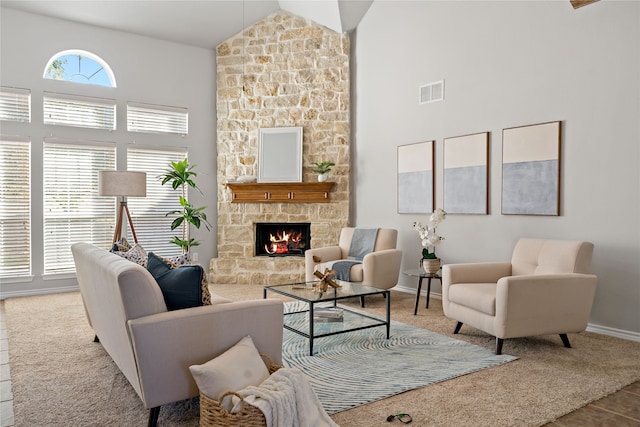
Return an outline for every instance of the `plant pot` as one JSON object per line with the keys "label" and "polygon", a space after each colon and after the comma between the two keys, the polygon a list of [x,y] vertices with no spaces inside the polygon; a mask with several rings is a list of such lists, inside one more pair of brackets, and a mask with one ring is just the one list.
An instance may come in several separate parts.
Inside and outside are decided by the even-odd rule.
{"label": "plant pot", "polygon": [[328,177],[329,176],[325,173],[326,174],[319,174],[317,178],[318,178],[318,182],[323,182],[327,181]]}
{"label": "plant pot", "polygon": [[441,260],[438,258],[432,259],[426,258],[422,258],[420,262],[421,265],[424,270],[427,274],[436,274],[439,270],[441,266]]}

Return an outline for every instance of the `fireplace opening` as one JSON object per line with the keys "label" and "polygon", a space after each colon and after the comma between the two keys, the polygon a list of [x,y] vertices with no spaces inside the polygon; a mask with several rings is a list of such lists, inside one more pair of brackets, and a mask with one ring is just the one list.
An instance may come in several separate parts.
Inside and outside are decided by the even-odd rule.
{"label": "fireplace opening", "polygon": [[304,252],[310,248],[310,223],[256,223],[255,244],[255,252],[256,256],[304,256]]}

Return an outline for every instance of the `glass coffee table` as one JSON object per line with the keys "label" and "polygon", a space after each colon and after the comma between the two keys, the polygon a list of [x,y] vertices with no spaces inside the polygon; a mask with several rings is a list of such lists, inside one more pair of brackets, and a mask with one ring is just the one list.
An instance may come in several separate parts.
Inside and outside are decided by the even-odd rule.
{"label": "glass coffee table", "polygon": [[[341,287],[335,289],[330,287],[326,292],[316,292],[312,286],[318,282],[304,282],[269,286],[265,286],[263,290],[263,298],[267,299],[267,292],[273,292],[301,302],[297,308],[284,314],[284,328],[309,339],[309,355],[313,356],[314,339],[364,329],[382,326],[386,326],[386,339],[390,337],[390,291],[371,287],[355,283],[336,280]],[[371,295],[382,295],[386,302],[386,320],[341,306],[343,314],[343,320],[338,322],[324,322],[314,321],[314,313],[318,308],[337,307],[338,301],[353,298],[363,298]]]}

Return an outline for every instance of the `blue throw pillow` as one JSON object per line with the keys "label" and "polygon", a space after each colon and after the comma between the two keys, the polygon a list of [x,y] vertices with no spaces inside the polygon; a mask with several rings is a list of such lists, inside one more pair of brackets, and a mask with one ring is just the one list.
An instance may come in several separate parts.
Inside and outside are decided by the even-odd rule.
{"label": "blue throw pillow", "polygon": [[204,276],[204,271],[201,265],[190,265],[174,268],[162,258],[156,255],[152,252],[148,252],[148,258],[147,269],[155,279],[160,287],[168,310],[174,310],[199,306],[202,306],[202,288],[201,284]]}

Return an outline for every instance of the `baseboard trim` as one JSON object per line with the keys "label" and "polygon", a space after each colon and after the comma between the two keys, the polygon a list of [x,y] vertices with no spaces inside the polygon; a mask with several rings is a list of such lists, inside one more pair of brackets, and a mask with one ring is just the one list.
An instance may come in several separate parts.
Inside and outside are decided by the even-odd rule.
{"label": "baseboard trim", "polygon": [[79,287],[76,285],[74,286],[67,286],[51,288],[41,289],[25,290],[9,292],[3,292],[0,299],[4,299],[17,297],[21,297],[41,295],[62,293],[79,291]]}
{"label": "baseboard trim", "polygon": [[640,333],[636,332],[623,330],[600,325],[593,324],[589,323],[587,327],[586,331],[595,333],[624,339],[632,341],[640,342]]}
{"label": "baseboard trim", "polygon": [[[586,331],[590,332],[614,337],[632,341],[640,342],[640,333],[631,331],[623,330],[590,323],[587,326]],[[415,295],[416,289],[403,286],[395,286],[394,290],[406,293],[410,293]],[[442,294],[431,292],[430,299],[442,299]],[[426,292],[423,288],[421,292],[421,297],[426,297]]]}

